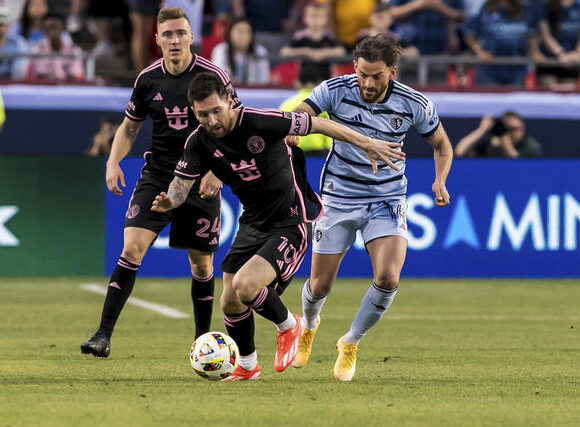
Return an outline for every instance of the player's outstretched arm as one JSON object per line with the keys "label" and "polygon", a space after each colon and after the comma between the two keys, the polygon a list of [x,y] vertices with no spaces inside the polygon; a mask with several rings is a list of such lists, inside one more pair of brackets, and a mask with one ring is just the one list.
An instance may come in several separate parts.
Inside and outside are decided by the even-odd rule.
{"label": "player's outstretched arm", "polygon": [[396,171],[400,170],[394,163],[392,159],[401,160],[405,160],[405,153],[399,150],[402,144],[374,139],[363,135],[343,125],[327,119],[315,117],[311,117],[312,124],[310,133],[321,133],[330,137],[344,141],[356,146],[364,150],[371,163],[374,174],[379,170],[375,161],[380,160]]}
{"label": "player's outstretched arm", "polygon": [[450,196],[446,188],[446,180],[450,170],[453,158],[453,148],[445,131],[442,124],[439,124],[438,128],[434,134],[427,139],[434,149],[434,157],[436,177],[432,185],[432,190],[435,195],[435,202],[437,206],[442,207],[448,205],[450,202]]}
{"label": "player's outstretched arm", "polygon": [[126,118],[118,128],[115,134],[112,145],[110,154],[106,164],[106,183],[109,191],[117,195],[122,195],[122,191],[119,187],[119,182],[122,187],[126,187],[123,172],[119,164],[124,157],[129,153],[143,122],[137,122]]}
{"label": "player's outstretched arm", "polygon": [[162,192],[154,199],[151,209],[152,211],[161,213],[169,211],[176,208],[182,204],[186,199],[195,181],[196,180],[189,180],[177,177],[174,177],[167,192],[168,193]]}

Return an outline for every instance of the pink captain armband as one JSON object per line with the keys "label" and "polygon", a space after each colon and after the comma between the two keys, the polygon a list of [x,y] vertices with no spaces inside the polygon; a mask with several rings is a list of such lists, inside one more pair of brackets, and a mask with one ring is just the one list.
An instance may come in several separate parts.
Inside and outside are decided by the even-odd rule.
{"label": "pink captain armband", "polygon": [[292,112],[290,113],[291,125],[288,135],[294,135],[303,136],[308,135],[311,129],[311,119],[307,112],[302,112],[298,113]]}

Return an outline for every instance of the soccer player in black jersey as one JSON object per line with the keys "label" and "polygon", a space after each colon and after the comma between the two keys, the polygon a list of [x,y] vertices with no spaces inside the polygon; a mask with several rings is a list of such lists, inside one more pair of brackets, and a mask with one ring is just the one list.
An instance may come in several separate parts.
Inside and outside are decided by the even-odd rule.
{"label": "soccer player in black jersey", "polygon": [[213,266],[213,253],[217,250],[220,225],[220,181],[211,173],[206,174],[189,195],[185,204],[169,214],[150,211],[152,201],[159,192],[166,190],[173,177],[173,171],[183,152],[184,141],[198,123],[189,106],[187,91],[191,78],[200,72],[212,71],[223,83],[229,94],[237,100],[236,94],[226,73],[206,59],[191,53],[190,46],[193,40],[188,19],[181,8],[164,8],[158,14],[156,40],[164,56],[144,69],[137,77],[131,99],[125,112],[126,117],[116,133],[106,170],[106,181],[109,190],[119,196],[122,192],[120,186],[125,186],[124,176],[119,163],[128,153],[145,119],[149,116],[153,119],[153,131],[150,149],[145,154],[145,167],[134,191],[126,214],[123,251],[110,280],[98,331],[91,339],[81,345],[82,352],[105,358],[110,354],[110,338],[119,315],[133,288],[137,271],[146,252],[165,226],[171,222],[170,247],[187,249],[192,273],[191,297],[193,301],[196,330],[195,337],[209,330],[212,310],[214,289]]}
{"label": "soccer player in black jersey", "polygon": [[240,352],[240,365],[226,381],[255,380],[261,376],[254,344],[254,311],[273,322],[278,330],[275,371],[284,371],[294,359],[302,329],[301,318],[289,312],[279,297],[287,286],[300,265],[310,242],[311,224],[322,212],[321,201],[306,182],[304,157],[297,147],[290,148],[284,141],[285,135],[305,135],[311,133],[322,133],[335,138],[348,141],[366,150],[375,171],[377,158],[393,166],[390,158],[403,159],[405,154],[395,149],[401,145],[371,139],[330,120],[313,118],[303,113],[284,113],[274,110],[258,110],[245,107],[235,108],[235,101],[230,97],[218,76],[211,73],[200,73],[193,78],[189,89],[188,96],[200,125],[188,138],[182,159],[176,165],[175,176],[166,193],[162,192],[156,197],[151,209],[156,212],[166,212],[181,205],[198,179],[211,170],[220,180],[229,185],[244,207],[239,223],[239,230],[229,251],[222,264],[224,286],[220,301],[229,335],[237,342]]}

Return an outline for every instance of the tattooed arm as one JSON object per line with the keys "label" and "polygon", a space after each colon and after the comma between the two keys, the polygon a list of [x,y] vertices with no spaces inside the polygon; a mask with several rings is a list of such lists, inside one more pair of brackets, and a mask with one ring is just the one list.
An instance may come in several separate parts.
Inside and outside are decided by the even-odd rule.
{"label": "tattooed arm", "polygon": [[154,199],[151,209],[153,211],[163,213],[178,207],[185,201],[195,181],[196,180],[191,180],[180,178],[176,176],[171,183],[167,193],[162,192]]}

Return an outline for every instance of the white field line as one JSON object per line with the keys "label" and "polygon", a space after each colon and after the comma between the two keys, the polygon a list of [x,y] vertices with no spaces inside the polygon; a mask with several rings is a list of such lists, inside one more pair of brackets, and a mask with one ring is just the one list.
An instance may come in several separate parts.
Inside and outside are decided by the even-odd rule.
{"label": "white field line", "polygon": [[[155,312],[170,318],[181,319],[190,317],[191,316],[180,311],[167,306],[150,302],[134,297],[129,297],[126,303]],[[91,292],[102,295],[106,295],[108,287],[96,284],[87,283],[79,285],[79,288]]]}
{"label": "white field line", "polygon": [[[421,315],[417,314],[401,315],[392,315],[387,313],[384,318],[385,320],[396,321],[490,321],[523,321],[527,322],[546,321],[580,321],[580,316],[559,316],[549,315],[527,316],[483,315]],[[150,302],[134,297],[130,297],[126,303],[133,305],[161,314],[167,317],[179,319],[190,318],[191,316],[178,310],[163,305]],[[101,285],[88,283],[79,285],[81,289],[101,295],[106,295],[107,287]],[[322,319],[335,320],[351,320],[354,316],[354,312],[352,316],[340,314],[325,314],[324,311],[321,315]],[[213,319],[223,319],[221,313],[214,313]]]}

